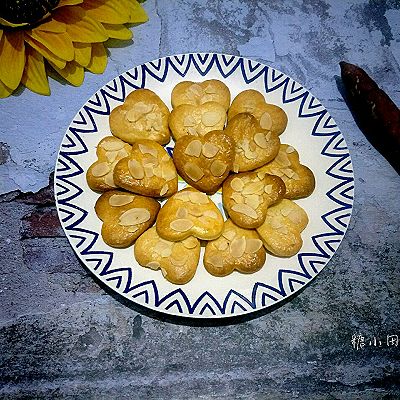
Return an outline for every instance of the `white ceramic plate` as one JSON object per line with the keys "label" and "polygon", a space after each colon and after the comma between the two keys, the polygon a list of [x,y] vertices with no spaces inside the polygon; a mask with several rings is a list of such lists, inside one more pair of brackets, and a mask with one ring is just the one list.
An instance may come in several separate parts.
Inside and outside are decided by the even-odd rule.
{"label": "white ceramic plate", "polygon": [[[265,65],[241,57],[209,53],[200,53],[165,57],[136,67],[117,77],[99,90],[81,108],[68,128],[63,139],[56,164],[55,189],[58,213],[64,230],[75,252],[90,271],[109,287],[132,302],[166,314],[197,318],[218,318],[235,316],[249,313],[275,305],[290,296],[312,280],[324,267],[336,251],[349,224],[353,201],[353,171],[349,152],[342,134],[328,112],[310,92],[285,74]],[[279,258],[269,255],[263,268],[255,274],[246,275],[235,272],[224,278],[214,277],[207,273],[201,260],[194,278],[187,284],[180,286],[174,285],[165,280],[160,272],[141,267],[134,259],[133,247],[125,249],[114,249],[105,244],[100,235],[101,223],[94,211],[94,204],[99,195],[90,190],[85,179],[86,170],[96,159],[96,145],[105,136],[110,135],[108,119],[111,110],[122,103],[129,93],[138,88],[147,88],[156,92],[169,107],[171,91],[176,84],[183,80],[200,81],[213,78],[221,80],[229,87],[233,98],[240,92],[251,87],[265,94],[267,102],[276,104],[283,108],[288,116],[288,125],[281,137],[281,142],[293,145],[299,151],[301,162],[311,168],[316,178],[316,189],[310,197],[296,201],[307,212],[310,222],[302,235],[304,244],[299,254],[290,258]],[[212,198],[218,203],[221,199],[216,195]],[[172,149],[173,143],[166,147]]]}

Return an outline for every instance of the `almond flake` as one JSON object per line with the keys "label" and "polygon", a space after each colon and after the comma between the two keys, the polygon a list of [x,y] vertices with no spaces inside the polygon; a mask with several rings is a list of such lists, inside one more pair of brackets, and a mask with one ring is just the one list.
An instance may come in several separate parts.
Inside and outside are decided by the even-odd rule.
{"label": "almond flake", "polygon": [[226,240],[222,240],[221,238],[220,242],[215,244],[218,250],[223,251],[224,251],[228,248],[229,244]]}
{"label": "almond flake", "polygon": [[234,163],[233,166],[232,171],[236,173],[238,173],[240,168],[240,165],[238,163]]}
{"label": "almond flake", "polygon": [[210,94],[215,94],[217,93],[215,88],[210,84],[204,89],[205,93]]}
{"label": "almond flake", "polygon": [[208,204],[209,202],[208,196],[205,193],[199,192],[190,191],[189,194],[190,201],[195,204]]}
{"label": "almond flake", "polygon": [[244,183],[243,182],[240,178],[236,177],[235,178],[234,177],[230,183],[231,188],[235,191],[237,192],[241,192],[242,191],[244,187]]}
{"label": "almond flake", "polygon": [[201,207],[195,207],[193,208],[191,207],[188,212],[190,213],[188,214],[195,216],[195,217],[199,217],[203,215],[203,209],[202,211]]}
{"label": "almond flake", "polygon": [[184,154],[188,155],[189,156],[193,156],[198,158],[200,156],[202,149],[202,144],[200,140],[194,139],[196,140],[191,141],[186,148]]}
{"label": "almond flake", "polygon": [[261,240],[259,239],[251,238],[247,238],[246,241],[246,245],[245,252],[250,254],[255,253],[259,250],[260,250],[263,244]]}
{"label": "almond flake", "polygon": [[275,217],[271,220],[270,224],[273,229],[278,229],[282,226],[283,226],[281,219],[279,217]]}
{"label": "almond flake", "polygon": [[243,236],[239,238],[236,238],[231,242],[229,250],[231,255],[235,258],[239,258],[242,257],[246,248],[246,238]]}
{"label": "almond flake", "polygon": [[264,190],[266,194],[270,194],[272,193],[273,185],[271,184],[267,185],[264,188]]}
{"label": "almond flake", "polygon": [[143,179],[144,177],[144,170],[142,166],[137,160],[133,159],[132,159],[128,161],[128,169],[133,178],[138,179]]}
{"label": "almond flake", "polygon": [[180,200],[186,202],[190,201],[189,194],[189,192],[187,191],[183,192],[178,192],[172,197],[175,199]]}
{"label": "almond flake", "polygon": [[107,174],[104,179],[104,182],[109,186],[114,188],[117,187],[115,184],[113,177],[113,173],[112,172],[108,174]]}
{"label": "almond flake", "polygon": [[147,267],[153,270],[158,270],[160,267],[160,263],[156,261],[152,261],[148,263],[147,262],[146,267]]}
{"label": "almond flake", "polygon": [[139,116],[134,109],[131,109],[126,112],[125,117],[129,122],[135,122],[140,118],[140,114]]}
{"label": "almond flake", "polygon": [[191,162],[187,162],[183,167],[185,172],[190,179],[195,182],[199,181],[204,175],[204,173],[200,167],[198,165]]}
{"label": "almond flake", "polygon": [[132,108],[140,114],[146,114],[152,111],[153,109],[153,105],[144,103],[145,102],[137,102]]}
{"label": "almond flake", "polygon": [[198,243],[198,240],[194,237],[192,236],[182,241],[182,244],[188,249],[192,249],[196,247]]}
{"label": "almond flake", "polygon": [[165,183],[162,187],[160,191],[160,195],[161,197],[165,195],[168,191],[169,187],[167,183]]}
{"label": "almond flake", "polygon": [[95,177],[100,177],[105,175],[110,172],[111,167],[110,166],[107,162],[102,162],[93,166],[93,167],[91,170],[92,175]]}
{"label": "almond flake", "polygon": [[151,154],[153,157],[158,158],[158,153],[157,149],[155,149],[144,144],[140,143],[138,145],[139,149],[142,154]]}
{"label": "almond flake", "polygon": [[161,173],[161,177],[167,181],[169,181],[175,179],[177,176],[176,171],[171,161],[169,161],[168,164],[163,164],[162,166]]}
{"label": "almond flake", "polygon": [[253,219],[257,219],[257,217],[258,217],[256,212],[253,208],[246,204],[236,204],[232,206],[231,210],[245,215]]}
{"label": "almond flake", "polygon": [[185,265],[187,261],[187,257],[177,259],[173,257],[170,257],[169,259],[172,265],[178,267],[184,266]]}
{"label": "almond flake", "polygon": [[300,210],[293,209],[295,210],[291,210],[291,211],[288,215],[288,217],[292,222],[296,224],[300,224],[300,223],[302,219],[302,214]]}
{"label": "almond flake", "polygon": [[221,121],[222,117],[218,112],[214,111],[207,111],[201,115],[201,120],[204,126],[210,127],[214,126],[219,122]]}
{"label": "almond flake", "polygon": [[166,277],[167,275],[167,271],[164,269],[166,268],[160,267],[161,271],[163,276]]}
{"label": "almond flake", "polygon": [[159,253],[163,258],[165,257],[169,257],[172,253],[172,247],[166,247]]}
{"label": "almond flake", "polygon": [[292,178],[294,176],[295,172],[290,168],[286,168],[282,170],[284,173],[288,178]]}
{"label": "almond flake", "polygon": [[134,225],[130,226],[128,226],[127,229],[130,233],[134,233],[139,230],[139,227]]}
{"label": "almond flake", "polygon": [[259,206],[260,205],[259,196],[256,194],[249,194],[245,199],[245,204],[249,205],[252,208],[256,210]]}
{"label": "almond flake", "polygon": [[180,219],[185,218],[187,218],[188,214],[188,213],[187,209],[183,207],[179,207],[177,210],[176,215],[176,217]]}
{"label": "almond flake", "polygon": [[238,192],[233,192],[231,196],[229,197],[232,199],[237,203],[240,204],[244,203],[244,197]]}
{"label": "almond flake", "polygon": [[295,152],[295,150],[292,146],[288,146],[286,149],[286,153],[290,154],[291,153]]}
{"label": "almond flake", "polygon": [[228,231],[223,231],[222,236],[226,238],[227,240],[231,241],[235,238],[236,234],[237,233],[233,230],[226,230]]}
{"label": "almond flake", "polygon": [[203,144],[202,148],[202,152],[205,157],[210,158],[214,157],[218,152],[220,148],[212,143],[207,142]]}
{"label": "almond flake", "polygon": [[109,163],[113,163],[116,159],[118,154],[118,151],[107,151],[106,153],[106,157]]}
{"label": "almond flake", "polygon": [[264,185],[262,181],[257,181],[255,182],[251,182],[245,185],[242,191],[242,194],[246,196],[246,195],[258,193],[260,191],[262,192],[264,189]]}
{"label": "almond flake", "polygon": [[159,163],[158,158],[151,155],[148,156],[144,157],[143,158],[142,160],[143,166],[149,165],[147,166],[156,167]]}
{"label": "almond flake", "polygon": [[266,149],[268,146],[268,144],[264,133],[260,132],[259,132],[254,135],[254,142],[261,148]]}
{"label": "almond flake", "polygon": [[101,146],[104,150],[114,152],[112,151],[117,151],[121,149],[125,146],[125,143],[123,141],[117,140],[108,140],[101,143]]}
{"label": "almond flake", "polygon": [[293,176],[292,175],[292,179],[297,180],[301,180],[301,177],[295,172]]}
{"label": "almond flake", "polygon": [[223,267],[223,256],[219,254],[215,254],[209,257],[208,257],[207,261],[216,268],[219,269]]}
{"label": "almond flake", "polygon": [[260,180],[264,179],[264,178],[266,174],[264,171],[259,171],[257,172],[257,176]]}
{"label": "almond flake", "polygon": [[189,135],[198,136],[197,128],[193,127],[188,127],[187,130],[187,132]]}
{"label": "almond flake", "polygon": [[196,96],[199,97],[203,94],[203,90],[201,86],[199,84],[195,83],[188,88],[188,91],[192,93]]}
{"label": "almond flake", "polygon": [[184,117],[183,124],[186,127],[193,127],[197,125],[197,123],[195,119],[192,115],[187,115]]}
{"label": "almond flake", "polygon": [[280,210],[280,211],[283,216],[286,217],[292,212],[292,208],[290,207],[285,207]]}
{"label": "almond flake", "polygon": [[257,153],[253,152],[249,149],[247,150],[245,150],[244,154],[247,159],[252,160],[257,158]]}
{"label": "almond flake", "polygon": [[271,172],[272,174],[280,177],[284,176],[283,172],[278,168],[271,168]]}
{"label": "almond flake", "polygon": [[222,161],[218,160],[214,160],[211,164],[210,168],[210,172],[211,172],[213,176],[219,177],[223,175],[225,172],[227,168],[227,165]]}
{"label": "almond flake", "polygon": [[286,153],[279,151],[277,155],[274,160],[275,161],[283,167],[287,167],[291,165],[291,163]]}
{"label": "almond flake", "polygon": [[117,207],[126,205],[130,203],[134,200],[135,196],[134,195],[126,194],[115,194],[111,196],[110,197],[108,201],[111,207],[112,206]]}
{"label": "almond flake", "polygon": [[118,159],[121,159],[128,156],[129,155],[128,151],[124,148],[120,149],[122,150],[119,150],[117,155]]}
{"label": "almond flake", "polygon": [[146,177],[149,178],[153,177],[154,176],[153,167],[149,165],[144,165],[144,172]]}
{"label": "almond flake", "polygon": [[132,209],[125,211],[119,218],[119,224],[123,226],[134,225],[136,225],[141,224],[150,220],[151,216],[150,211],[144,208],[132,208]]}
{"label": "almond flake", "polygon": [[264,112],[261,117],[260,120],[260,124],[261,128],[269,130],[272,128],[272,120],[270,115],[268,112]]}
{"label": "almond flake", "polygon": [[270,132],[269,132],[265,134],[265,138],[267,142],[270,140],[271,140],[272,133]]}
{"label": "almond flake", "polygon": [[207,217],[211,218],[216,219],[218,218],[218,214],[215,211],[211,210],[205,210],[203,213],[204,216]]}
{"label": "almond flake", "polygon": [[193,223],[191,220],[187,219],[176,219],[178,220],[173,220],[170,224],[170,228],[178,232],[185,232],[189,230],[193,227]]}

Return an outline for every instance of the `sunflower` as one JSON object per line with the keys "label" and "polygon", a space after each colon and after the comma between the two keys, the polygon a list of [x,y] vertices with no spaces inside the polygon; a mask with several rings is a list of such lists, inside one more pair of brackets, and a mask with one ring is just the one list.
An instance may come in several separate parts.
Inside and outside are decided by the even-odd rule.
{"label": "sunflower", "polygon": [[136,0],[0,0],[0,99],[11,95],[21,83],[31,91],[44,95],[50,95],[47,73],[51,68],[72,85],[79,86],[83,82],[85,69],[93,73],[100,74],[105,70],[107,63],[107,54],[104,43],[109,39],[128,40],[132,38],[132,32],[126,25],[146,22],[148,18],[145,11]]}

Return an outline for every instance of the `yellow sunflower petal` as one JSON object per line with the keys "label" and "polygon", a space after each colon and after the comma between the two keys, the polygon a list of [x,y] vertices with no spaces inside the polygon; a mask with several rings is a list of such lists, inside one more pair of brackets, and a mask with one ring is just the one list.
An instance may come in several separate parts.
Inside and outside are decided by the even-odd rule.
{"label": "yellow sunflower petal", "polygon": [[96,74],[100,74],[103,73],[107,65],[107,53],[105,48],[103,44],[101,43],[93,43],[92,46],[92,56],[91,61],[87,67],[85,68],[87,69],[91,72]]}
{"label": "yellow sunflower petal", "polygon": [[24,37],[23,33],[19,31],[11,32],[6,32],[5,30],[0,41],[0,79],[9,89],[16,89],[20,83],[25,63],[25,52]]}
{"label": "yellow sunflower petal", "polygon": [[85,42],[83,43],[101,42],[106,41],[108,37],[105,30],[102,25],[85,14],[85,12],[78,6],[74,7],[67,7],[57,10],[54,14],[54,19],[63,22],[67,24],[67,32],[73,42]]}
{"label": "yellow sunflower petal", "polygon": [[74,50],[71,39],[67,33],[56,33],[46,32],[38,30],[33,30],[25,32],[34,39],[41,43],[53,53],[59,57],[67,61],[72,61],[74,58]]}
{"label": "yellow sunflower petal", "polygon": [[84,67],[88,66],[91,60],[92,47],[91,44],[87,43],[80,43],[74,42],[76,43],[73,43],[75,51],[75,56],[74,60],[80,65]]}
{"label": "yellow sunflower petal", "polygon": [[64,60],[59,57],[46,48],[43,44],[39,42],[27,35],[25,35],[25,41],[37,51],[45,58],[50,61],[54,64],[59,68],[63,69],[66,65],[66,60]]}
{"label": "yellow sunflower petal", "polygon": [[26,48],[26,63],[24,71],[21,82],[30,90],[39,94],[46,95],[50,95],[50,90],[46,73],[43,56],[36,51],[32,47],[28,46]]}
{"label": "yellow sunflower petal", "polygon": [[107,33],[110,38],[122,40],[128,40],[132,38],[132,31],[129,30],[126,26],[117,24],[112,24],[102,23],[103,26]]}
{"label": "yellow sunflower petal", "polygon": [[58,33],[62,33],[66,32],[66,26],[64,23],[56,21],[52,19],[50,19],[50,20],[41,24],[37,26],[34,30],[38,30],[48,32]]}
{"label": "yellow sunflower petal", "polygon": [[120,0],[121,6],[124,5],[128,11],[129,13],[129,23],[138,23],[136,24],[143,23],[149,20],[146,12],[142,6],[135,0]]}
{"label": "yellow sunflower petal", "polygon": [[122,24],[128,22],[129,20],[126,10],[123,6],[121,6],[120,0],[109,0],[105,2],[102,2],[98,0],[85,0],[81,7],[86,10],[86,14],[92,18],[100,22],[104,22],[114,24]]}
{"label": "yellow sunflower petal", "polygon": [[13,92],[13,90],[9,88],[0,80],[0,98],[5,98],[10,96]]}
{"label": "yellow sunflower petal", "polygon": [[60,2],[55,9],[58,8],[66,6],[77,5],[82,3],[84,1],[82,0],[61,0]]}
{"label": "yellow sunflower petal", "polygon": [[67,81],[71,84],[75,86],[79,86],[83,83],[84,77],[84,68],[80,66],[76,63],[72,61],[66,64],[65,68],[61,69],[59,68],[55,65],[50,62],[49,61],[50,64],[55,70],[57,72]]}

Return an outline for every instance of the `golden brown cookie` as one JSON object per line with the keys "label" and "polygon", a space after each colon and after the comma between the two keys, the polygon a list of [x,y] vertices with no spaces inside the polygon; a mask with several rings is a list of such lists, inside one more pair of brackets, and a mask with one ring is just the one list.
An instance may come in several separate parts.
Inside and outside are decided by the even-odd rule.
{"label": "golden brown cookie", "polygon": [[207,243],[204,256],[204,265],[207,271],[216,276],[225,276],[236,270],[242,273],[253,273],[261,269],[265,262],[266,258],[266,252],[261,241],[259,236],[255,230],[244,229],[237,226],[229,219],[225,222],[222,234],[219,238]]}
{"label": "golden brown cookie", "polygon": [[190,236],[194,236],[202,240],[211,240],[216,238],[221,234],[223,227],[223,218],[221,213],[215,204],[209,199],[207,195],[193,188],[188,187],[180,191],[167,200],[160,211],[156,224],[158,234],[164,239],[172,241],[180,241]]}
{"label": "golden brown cookie", "polygon": [[154,199],[118,190],[112,190],[104,193],[99,197],[95,205],[95,210],[97,215],[103,222],[101,232],[104,242],[113,247],[120,248],[124,248],[132,245],[137,238],[154,223],[158,212],[160,208],[160,204]]}
{"label": "golden brown cookie", "polygon": [[147,89],[137,89],[128,95],[123,105],[117,107],[112,110],[109,120],[110,124],[110,129],[113,135],[127,142],[132,144],[138,140],[145,139],[153,140],[161,144],[167,144],[170,140],[170,133],[168,125],[169,110],[157,94]]}
{"label": "golden brown cookie", "polygon": [[228,122],[236,115],[240,113],[249,113],[255,116],[261,127],[271,132],[276,135],[283,133],[286,128],[288,120],[286,113],[278,106],[272,104],[266,103],[264,96],[256,90],[250,89],[251,90],[246,90],[238,94],[233,101],[228,112]]}
{"label": "golden brown cookie", "polygon": [[176,169],[172,159],[163,147],[156,142],[148,140],[140,140],[133,144],[131,152],[129,156],[119,161],[114,168],[114,181],[118,186],[131,192],[153,197],[168,197],[177,191],[177,183],[178,181]]}
{"label": "golden brown cookie", "polygon": [[260,174],[265,173],[275,175],[281,177],[285,183],[286,189],[285,198],[292,199],[304,198],[310,195],[313,191],[315,187],[315,178],[313,172],[307,167],[301,164],[300,164],[298,152],[291,146],[286,144],[281,144],[279,152],[274,160],[259,168],[257,170]]}
{"label": "golden brown cookie", "polygon": [[290,257],[298,253],[302,246],[303,242],[301,237],[301,233],[308,224],[308,217],[305,211],[299,206],[291,200],[284,199],[268,209],[266,218],[264,222],[257,230],[258,233],[263,241],[265,247],[273,254],[280,257]]}
{"label": "golden brown cookie", "polygon": [[201,137],[187,135],[178,139],[174,148],[173,157],[175,165],[180,176],[188,183],[199,190],[210,194],[214,193],[219,189],[231,170],[233,165],[234,149],[235,145],[232,138],[220,131],[212,131]]}
{"label": "golden brown cookie", "polygon": [[269,207],[279,201],[284,197],[285,187],[283,180],[279,177],[265,174],[262,176],[254,172],[235,174],[228,177],[223,184],[222,197],[224,207],[234,223],[242,228],[251,229],[259,227],[264,221]]}
{"label": "golden brown cookie", "polygon": [[226,110],[229,108],[231,96],[229,89],[224,83],[218,80],[213,79],[200,82],[184,81],[177,84],[172,91],[171,100],[173,108],[183,104],[200,105],[212,101],[221,104]]}
{"label": "golden brown cookie", "polygon": [[214,130],[222,130],[226,121],[226,110],[221,104],[214,102],[208,102],[200,105],[182,104],[173,109],[170,115],[169,124],[174,139],[177,140],[181,137],[186,135],[203,136],[207,133]]}
{"label": "golden brown cookie", "polygon": [[96,153],[98,160],[93,163],[89,168],[86,174],[87,183],[92,190],[100,192],[116,188],[113,178],[113,172],[115,166],[119,160],[129,155],[131,149],[130,145],[113,136],[107,136],[100,141],[97,146]]}
{"label": "golden brown cookie", "polygon": [[280,140],[277,135],[267,130],[261,128],[255,117],[248,113],[236,114],[229,122],[227,126],[223,132],[232,137],[235,143],[235,155],[233,171],[238,172],[250,171],[263,165],[273,159],[279,151]]}
{"label": "golden brown cookie", "polygon": [[152,227],[139,237],[135,244],[134,249],[135,258],[140,265],[156,270],[160,269],[164,277],[173,284],[184,284],[190,281],[195,274],[198,264],[200,256],[200,241],[192,236],[178,242],[173,242],[163,239],[159,236],[155,227]]}

